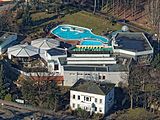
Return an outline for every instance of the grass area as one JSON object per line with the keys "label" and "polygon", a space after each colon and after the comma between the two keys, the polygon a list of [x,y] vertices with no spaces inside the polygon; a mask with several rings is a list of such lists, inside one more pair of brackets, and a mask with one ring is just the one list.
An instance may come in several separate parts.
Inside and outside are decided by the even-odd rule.
{"label": "grass area", "polygon": [[126,112],[118,116],[119,117],[115,120],[153,120],[155,116],[155,115],[149,112],[142,108],[137,108],[132,110],[130,109]]}
{"label": "grass area", "polygon": [[32,14],[31,15],[33,21],[37,21],[41,19],[49,18],[55,15],[56,14],[51,13],[53,14],[48,14],[45,12],[41,12]]}
{"label": "grass area", "polygon": [[[121,25],[117,24],[116,23],[113,27],[111,23],[111,22],[103,18],[101,18],[98,16],[94,15],[91,13],[83,11],[79,11],[81,12],[77,12],[72,14],[68,14],[61,18],[58,18],[50,20],[41,24],[40,26],[43,26],[48,24],[52,22],[62,22],[62,24],[71,24],[79,26],[86,27],[92,29],[95,34],[100,34],[104,31],[109,30],[117,30],[121,28]],[[32,18],[35,22],[36,21],[47,18],[52,17],[55,15],[53,14],[47,14],[43,12],[41,13],[36,13],[32,14]],[[35,26],[34,28],[33,26],[33,29],[38,27],[39,29],[39,26]]]}
{"label": "grass area", "polygon": [[93,32],[97,34],[101,34],[102,32],[108,30],[106,29],[111,30],[116,30],[121,28],[121,25],[115,24],[113,27],[110,22],[110,21],[107,20],[103,18],[101,18],[97,16],[87,12],[82,11],[71,15],[67,15],[63,18],[61,19],[65,22],[64,23],[76,25],[89,28],[93,30]]}

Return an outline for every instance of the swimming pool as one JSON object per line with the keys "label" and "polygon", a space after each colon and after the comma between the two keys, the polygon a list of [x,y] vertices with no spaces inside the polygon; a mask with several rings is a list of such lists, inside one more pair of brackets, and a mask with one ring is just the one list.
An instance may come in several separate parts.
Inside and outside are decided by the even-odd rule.
{"label": "swimming pool", "polygon": [[96,40],[84,40],[82,41],[81,41],[80,45],[87,45],[98,46],[102,46],[104,44],[100,41]]}
{"label": "swimming pool", "polygon": [[108,43],[109,40],[106,38],[105,37],[93,34],[90,29],[82,27],[71,25],[65,24],[67,25],[60,25],[51,30],[51,34],[53,34],[58,37],[65,40],[80,40],[89,39],[98,40],[104,43]]}

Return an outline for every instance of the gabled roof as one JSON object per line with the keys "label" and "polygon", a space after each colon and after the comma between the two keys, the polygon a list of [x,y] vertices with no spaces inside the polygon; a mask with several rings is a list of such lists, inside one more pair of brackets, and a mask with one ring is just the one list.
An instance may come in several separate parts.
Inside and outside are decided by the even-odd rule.
{"label": "gabled roof", "polygon": [[72,86],[71,90],[83,92],[89,93],[102,95],[106,95],[114,88],[115,84],[111,83],[101,82],[97,82],[89,80],[80,79]]}

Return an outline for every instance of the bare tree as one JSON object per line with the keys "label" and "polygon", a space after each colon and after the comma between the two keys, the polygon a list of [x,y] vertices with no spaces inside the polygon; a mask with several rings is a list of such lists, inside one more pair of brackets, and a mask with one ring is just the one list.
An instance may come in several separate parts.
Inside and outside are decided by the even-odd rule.
{"label": "bare tree", "polygon": [[158,0],[148,0],[148,4],[146,6],[146,14],[148,14],[148,16],[147,16],[151,24],[155,27],[159,24],[160,20],[160,1]]}
{"label": "bare tree", "polygon": [[94,7],[93,14],[95,14],[97,5],[97,0],[94,0]]}

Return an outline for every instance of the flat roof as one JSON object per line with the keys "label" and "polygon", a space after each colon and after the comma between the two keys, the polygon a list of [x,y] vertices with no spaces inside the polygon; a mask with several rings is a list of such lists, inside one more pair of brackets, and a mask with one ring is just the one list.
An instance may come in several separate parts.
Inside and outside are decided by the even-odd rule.
{"label": "flat roof", "polygon": [[12,35],[16,35],[16,33],[11,33],[5,32],[7,33],[1,32],[0,33],[0,45],[6,40],[8,36]]}
{"label": "flat roof", "polygon": [[145,35],[143,33],[133,32],[135,33],[129,32],[120,32],[115,36],[115,40],[118,45],[118,46],[113,47],[116,49],[122,49],[131,51],[136,52],[144,51],[148,50],[152,50],[152,49],[149,43],[147,42],[149,42]]}
{"label": "flat roof", "polygon": [[64,65],[64,71],[82,71],[97,72],[114,72],[123,71],[127,71],[127,66],[126,65],[114,64],[115,65],[100,66],[95,66],[87,65],[89,66],[85,65]]}
{"label": "flat roof", "polygon": [[66,55],[66,51],[62,49],[58,48],[53,48],[49,50],[47,50],[47,53],[51,55],[52,56],[65,55]]}

